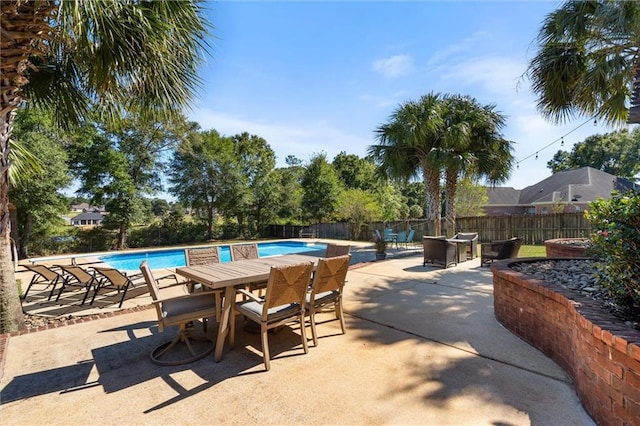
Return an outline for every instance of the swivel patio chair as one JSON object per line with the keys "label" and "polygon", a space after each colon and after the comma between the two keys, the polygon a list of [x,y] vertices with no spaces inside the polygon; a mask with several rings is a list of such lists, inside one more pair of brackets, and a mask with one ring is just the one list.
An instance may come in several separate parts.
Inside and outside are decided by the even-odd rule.
{"label": "swivel patio chair", "polygon": [[[233,320],[235,312],[245,315],[249,319],[261,325],[260,329],[264,363],[266,370],[270,370],[270,357],[268,339],[268,330],[296,321],[300,326],[300,332],[304,353],[308,353],[308,349],[305,328],[305,299],[313,268],[312,261],[298,264],[283,266],[271,266],[265,297],[260,298],[243,289],[238,290],[250,299],[232,305],[233,311],[231,316]],[[231,321],[230,338],[230,347],[233,348],[235,344],[235,321]]]}
{"label": "swivel patio chair", "polygon": [[350,253],[350,245],[344,245],[329,243],[326,248],[325,254],[325,258],[335,257],[340,256],[346,255]]}
{"label": "swivel patio chair", "polygon": [[64,281],[64,277],[54,268],[48,267],[44,265],[26,265],[25,263],[24,267],[33,273],[32,278],[24,294],[23,298],[25,299],[33,286],[43,284],[45,285],[44,290],[51,287],[51,291],[49,293],[48,300],[50,300],[58,282]]}
{"label": "swivel patio chair", "polygon": [[516,258],[522,242],[520,238],[515,237],[508,240],[504,240],[494,241],[490,243],[481,244],[481,266],[489,266],[494,261],[504,259]]}
{"label": "swivel patio chair", "polygon": [[447,240],[445,236],[432,237],[428,236],[423,236],[423,267],[428,263],[442,266],[446,269],[448,266],[457,265],[457,247],[456,243]]}
{"label": "swivel patio chair", "polygon": [[[214,349],[215,345],[214,339],[202,334],[197,334],[192,327],[186,325],[203,318],[203,328],[206,333],[206,319],[216,315],[216,301],[211,292],[198,293],[163,299],[160,294],[160,289],[146,261],[143,261],[140,266],[141,271],[150,292],[157,314],[159,331],[163,332],[165,328],[174,325],[179,327],[179,331],[173,340],[163,343],[155,348],[150,355],[152,362],[161,365],[180,365],[196,361],[211,353]],[[185,358],[175,354],[180,352],[176,346],[180,343],[185,343],[190,355]],[[201,345],[194,345],[195,341],[203,341],[208,342],[204,347],[198,350]],[[170,350],[175,348],[175,352]]]}
{"label": "swivel patio chair", "polygon": [[307,292],[306,301],[306,307],[310,319],[312,335],[314,346],[318,345],[315,317],[316,313],[330,305],[331,304],[340,323],[342,334],[346,333],[342,305],[342,294],[349,266],[351,255],[342,255],[344,256],[320,259],[316,270],[313,275],[311,290]]}

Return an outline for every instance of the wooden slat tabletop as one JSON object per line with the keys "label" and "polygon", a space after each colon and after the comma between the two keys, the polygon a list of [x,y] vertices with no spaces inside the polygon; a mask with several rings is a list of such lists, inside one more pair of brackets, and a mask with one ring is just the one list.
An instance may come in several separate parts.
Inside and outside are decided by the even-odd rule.
{"label": "wooden slat tabletop", "polygon": [[289,265],[299,263],[312,261],[317,266],[319,257],[295,254],[237,261],[226,263],[193,266],[177,268],[176,273],[189,279],[200,283],[212,289],[218,289],[233,286],[249,284],[253,282],[266,281],[269,276],[271,266]]}

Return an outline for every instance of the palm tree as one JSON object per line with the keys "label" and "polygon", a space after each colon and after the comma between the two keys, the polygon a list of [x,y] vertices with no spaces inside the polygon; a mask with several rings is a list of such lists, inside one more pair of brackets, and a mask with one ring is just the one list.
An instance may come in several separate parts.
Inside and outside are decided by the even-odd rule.
{"label": "palm tree", "polygon": [[444,142],[438,151],[438,157],[445,170],[445,219],[447,235],[451,236],[456,232],[455,219],[456,219],[455,202],[458,180],[462,176],[470,177],[474,180],[485,179],[491,184],[502,182],[508,178],[513,162],[511,143],[502,137],[501,131],[505,124],[505,117],[496,111],[494,105],[482,105],[474,98],[458,95],[443,97]]}
{"label": "palm tree", "polygon": [[10,224],[8,210],[8,174],[11,130],[15,111],[28,101],[36,106],[53,110],[61,125],[80,123],[91,111],[115,121],[127,111],[137,112],[146,118],[166,119],[174,116],[189,103],[199,85],[197,70],[206,46],[207,25],[202,16],[201,6],[196,0],[182,1],[86,0],[71,1],[51,0],[3,0],[0,4],[1,37],[0,42],[0,334],[24,327],[10,252]]}
{"label": "palm tree", "polygon": [[441,166],[437,156],[437,149],[442,143],[442,102],[440,94],[432,93],[422,96],[419,101],[410,101],[397,108],[390,117],[389,122],[378,127],[375,134],[379,144],[369,147],[368,152],[380,166],[380,170],[388,177],[407,180],[411,178],[421,176],[425,185],[427,202],[426,211],[429,222],[429,233],[433,235],[441,235],[441,213],[440,190]]}
{"label": "palm tree", "polygon": [[536,39],[541,49],[530,62],[527,73],[538,99],[537,105],[540,112],[553,121],[564,122],[578,115],[594,116],[610,124],[622,123],[628,118],[627,103],[632,94],[634,77],[639,64],[640,42],[640,3],[633,1],[616,1],[608,0],[586,1],[571,0],[563,3],[561,7],[547,16]]}

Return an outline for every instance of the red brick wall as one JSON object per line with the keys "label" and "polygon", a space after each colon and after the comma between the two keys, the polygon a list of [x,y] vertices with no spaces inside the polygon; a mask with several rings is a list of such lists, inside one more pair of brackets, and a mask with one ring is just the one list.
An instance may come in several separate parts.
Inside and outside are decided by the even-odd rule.
{"label": "red brick wall", "polygon": [[546,256],[550,258],[578,258],[586,256],[586,248],[584,247],[567,244],[563,244],[557,241],[563,240],[561,239],[553,239],[544,241],[546,252]]}
{"label": "red brick wall", "polygon": [[514,333],[550,357],[566,370],[573,379],[577,393],[585,409],[599,425],[640,425],[640,330],[632,329],[595,304],[592,300],[557,285],[528,277],[509,268],[512,259],[492,263],[494,290],[494,307],[497,320]]}

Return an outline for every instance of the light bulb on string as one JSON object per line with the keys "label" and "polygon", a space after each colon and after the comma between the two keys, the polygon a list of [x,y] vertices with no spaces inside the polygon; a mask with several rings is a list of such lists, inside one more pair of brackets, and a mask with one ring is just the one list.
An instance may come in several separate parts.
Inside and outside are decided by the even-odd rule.
{"label": "light bulb on string", "polygon": [[594,126],[597,126],[597,119],[594,119]]}
{"label": "light bulb on string", "polygon": [[561,146],[564,146],[564,140],[562,136],[561,138],[561,144],[560,142]]}
{"label": "light bulb on string", "polygon": [[519,169],[519,162],[516,163],[516,168]]}
{"label": "light bulb on string", "polygon": [[538,152],[536,152],[535,158],[537,161],[538,157]]}

